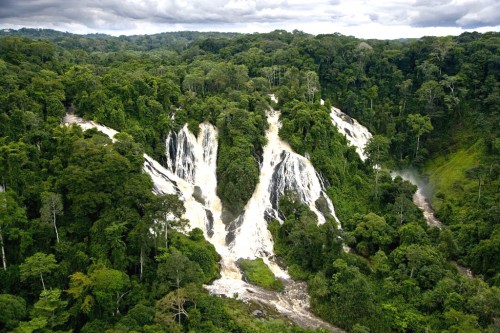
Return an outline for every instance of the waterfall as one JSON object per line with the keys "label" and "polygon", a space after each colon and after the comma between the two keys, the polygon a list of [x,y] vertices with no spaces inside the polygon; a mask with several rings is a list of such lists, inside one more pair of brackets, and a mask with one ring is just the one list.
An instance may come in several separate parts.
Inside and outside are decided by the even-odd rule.
{"label": "waterfall", "polygon": [[[363,126],[356,120],[343,113],[342,111],[332,106],[330,115],[333,122],[341,133],[345,135],[350,144],[356,147],[356,150],[362,160],[366,160],[366,156],[364,153],[364,147],[372,135],[367,128]],[[427,197],[424,192],[426,185],[414,172],[407,171],[391,171],[391,175],[394,177],[399,176],[417,186],[417,190],[413,197],[414,204],[422,210],[425,219],[428,225],[442,229],[442,223],[434,216],[434,212],[428,201]]]}
{"label": "waterfall", "polygon": [[[154,183],[153,192],[157,194],[177,194],[184,203],[186,210],[184,217],[189,221],[188,230],[198,227],[207,234],[213,224],[213,212],[209,212],[205,209],[205,205],[195,198],[196,189],[190,182],[180,177],[171,170],[164,167],[148,155],[144,153],[144,159],[143,170],[150,175]],[[114,136],[119,133],[115,130],[91,121],[86,121],[76,116],[67,114],[64,119],[64,123],[69,124],[74,123],[79,125],[82,129],[86,130],[94,128],[109,136],[115,142]],[[187,176],[187,172],[182,175]],[[211,200],[206,200],[211,204]],[[188,147],[185,151],[189,151]]]}
{"label": "waterfall", "polygon": [[360,124],[356,119],[352,118],[338,109],[332,106],[330,115],[332,122],[338,129],[340,133],[344,134],[346,138],[352,146],[356,147],[356,151],[362,160],[365,161],[367,157],[364,152],[364,149],[368,141],[372,136],[368,129]]}
{"label": "waterfall", "polygon": [[[186,209],[184,217],[189,220],[188,230],[197,227],[203,231],[207,240],[212,243],[221,257],[221,278],[204,287],[212,293],[240,299],[265,303],[302,326],[313,328],[321,327],[333,332],[344,332],[309,313],[309,299],[305,283],[292,281],[286,272],[273,261],[273,244],[271,235],[267,228],[268,219],[275,218],[281,221],[278,204],[280,196],[290,190],[296,191],[302,202],[317,214],[319,223],[325,222],[325,215],[330,215],[338,221],[331,201],[326,194],[321,179],[308,159],[293,152],[289,145],[279,139],[278,133],[280,125],[278,112],[268,112],[267,118],[270,125],[266,135],[269,143],[264,147],[263,160],[260,170],[260,181],[241,215],[227,227],[221,220],[222,204],[216,193],[217,182],[216,167],[218,141],[216,128],[208,123],[200,123],[200,132],[197,138],[185,126],[177,133],[170,133],[166,141],[167,168],[162,166],[145,153],[143,170],[150,175],[154,183],[153,192],[157,194],[178,194]],[[286,290],[281,293],[267,290],[244,282],[235,262],[240,258],[256,258],[261,257],[277,277],[282,279]],[[68,124],[75,123],[85,130],[95,128],[109,136],[112,140],[117,131],[90,121],[86,121],[73,115],[67,115],[63,121]]]}
{"label": "waterfall", "polygon": [[302,203],[306,205],[317,215],[319,223],[325,223],[325,215],[330,215],[338,222],[333,205],[326,193],[321,179],[308,159],[294,152],[288,144],[280,139],[278,133],[281,126],[279,119],[279,112],[271,111],[267,113],[269,128],[266,134],[267,144],[263,150],[263,159],[260,169],[259,182],[252,196],[246,205],[242,214],[231,223],[229,237],[231,251],[239,258],[273,257],[273,243],[271,235],[267,228],[268,222],[273,219],[283,222],[279,212],[279,198],[288,191],[294,191],[299,197]]}
{"label": "waterfall", "polygon": [[[319,223],[325,223],[325,215],[330,215],[338,222],[333,205],[326,193],[321,179],[308,159],[294,152],[289,145],[280,139],[278,133],[281,125],[279,121],[279,112],[271,111],[266,114],[269,126],[266,136],[268,142],[264,149],[259,181],[252,196],[244,208],[244,212],[225,228],[221,220],[221,202],[216,193],[217,180],[216,175],[217,131],[214,126],[208,123],[200,123],[200,132],[197,138],[189,131],[186,124],[178,133],[170,133],[166,140],[166,154],[169,174],[173,174],[192,187],[189,191],[181,189],[185,201],[193,197],[202,205],[207,217],[201,220],[210,220],[208,224],[202,222],[191,223],[203,229],[216,248],[223,252],[235,261],[240,258],[268,258],[274,256],[272,237],[267,227],[268,222],[273,219],[283,222],[279,210],[279,198],[288,191],[294,191],[299,197],[302,203],[306,204],[317,215]],[[277,274],[286,275],[277,270]]]}
{"label": "waterfall", "polygon": [[232,280],[241,280],[241,274],[236,265],[237,258],[232,254],[226,244],[226,227],[221,219],[222,205],[220,198],[216,195],[217,184],[216,169],[218,142],[218,130],[208,122],[199,124],[200,130],[197,138],[192,134],[186,124],[178,133],[170,132],[166,140],[166,146],[167,168],[169,173],[174,174],[181,179],[185,185],[184,196],[186,211],[185,217],[190,221],[191,228],[197,227],[203,230],[206,237],[214,246],[221,257],[221,275]]}
{"label": "waterfall", "polygon": [[229,224],[227,239],[230,260],[226,260],[226,263],[239,258],[262,258],[274,274],[284,282],[285,288],[284,292],[280,293],[263,289],[246,283],[239,278],[228,275],[223,266],[221,271],[222,277],[206,287],[211,293],[232,297],[236,296],[240,299],[246,301],[252,300],[267,304],[273,307],[281,314],[290,318],[302,326],[313,328],[321,327],[332,332],[344,332],[311,314],[308,310],[309,306],[309,298],[305,283],[293,281],[286,272],[274,262],[273,240],[267,226],[270,219],[276,219],[282,223],[278,205],[280,197],[288,191],[295,191],[302,202],[307,205],[318,217],[319,223],[324,223],[326,215],[330,215],[338,222],[333,205],[326,193],[321,179],[308,159],[294,152],[288,144],[280,139],[278,133],[281,126],[279,119],[279,112],[270,110],[267,114],[269,128],[266,134],[267,143],[263,150],[263,158],[260,168],[259,181],[252,196],[244,208],[244,212]]}

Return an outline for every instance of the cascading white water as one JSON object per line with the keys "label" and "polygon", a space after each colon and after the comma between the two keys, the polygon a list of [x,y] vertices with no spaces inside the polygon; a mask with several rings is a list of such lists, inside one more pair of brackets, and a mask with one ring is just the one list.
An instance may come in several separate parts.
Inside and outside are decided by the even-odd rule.
{"label": "cascading white water", "polygon": [[198,210],[202,216],[188,216],[188,210],[192,210],[186,204],[186,216],[189,220],[192,227],[197,227],[204,231],[205,236],[214,246],[221,257],[221,273],[224,278],[241,281],[241,274],[236,265],[237,260],[226,245],[226,227],[221,220],[222,204],[216,193],[217,184],[216,169],[218,138],[217,128],[207,122],[199,124],[200,132],[197,138],[190,132],[186,125],[177,133],[170,133],[166,141],[168,171],[182,177],[188,188],[189,200],[196,200],[201,207],[191,207]]}
{"label": "cascading white water", "polygon": [[[366,159],[364,152],[365,145],[372,136],[366,127],[362,126],[358,121],[345,114],[340,110],[332,106],[331,113],[332,121],[337,127],[340,132],[345,135],[349,142],[356,147],[356,150],[362,160]],[[393,177],[399,176],[417,186],[417,190],[413,197],[413,201],[423,212],[424,217],[428,225],[442,229],[443,225],[434,215],[434,211],[430,205],[424,191],[425,185],[423,181],[416,176],[414,172],[404,171],[390,171]]]}
{"label": "cascading white water", "polygon": [[[278,204],[279,198],[288,191],[294,191],[299,197],[302,203],[306,204],[317,215],[319,223],[324,223],[326,214],[331,215],[338,222],[332,203],[325,192],[320,178],[309,160],[293,151],[289,145],[280,139],[278,133],[281,125],[279,121],[279,111],[270,111],[267,115],[269,126],[266,136],[268,144],[264,147],[263,160],[260,169],[259,182],[251,198],[245,207],[243,214],[233,221],[230,229],[234,239],[229,245],[232,253],[238,258],[272,257],[273,253],[273,246],[272,237],[267,227],[269,219],[276,219],[281,221]],[[317,206],[318,200],[323,201],[323,213],[319,210]]]}
{"label": "cascading white water", "polygon": [[[333,122],[337,127],[341,133],[343,133],[351,144],[356,147],[356,150],[362,160],[366,160],[366,156],[364,153],[364,148],[371,135],[367,128],[358,123],[356,120],[343,113],[338,109],[332,107],[331,117]],[[399,176],[403,179],[408,181],[417,186],[417,190],[412,198],[415,205],[421,209],[427,225],[441,229],[444,227],[441,221],[435,217],[434,212],[429,202],[428,197],[424,190],[427,187],[424,181],[414,172],[407,170],[402,171],[391,171],[392,178]],[[455,262],[456,267],[460,273],[472,279],[474,276],[470,268],[464,267]]]}
{"label": "cascading white water", "polygon": [[[339,330],[308,313],[309,300],[304,283],[296,282],[290,279],[286,272],[273,262],[274,255],[272,237],[267,228],[268,220],[274,218],[280,220],[278,208],[279,197],[291,189],[298,194],[304,204],[308,205],[317,215],[320,222],[325,222],[325,214],[330,214],[338,221],[331,201],[326,194],[320,178],[309,161],[305,158],[293,152],[289,145],[279,139],[278,133],[280,125],[278,112],[268,112],[269,129],[266,135],[269,143],[264,147],[263,160],[261,165],[259,182],[251,198],[245,207],[243,214],[230,224],[231,241],[227,244],[227,233],[220,219],[221,213],[220,199],[216,195],[216,160],[217,144],[216,129],[211,125],[205,123],[199,126],[201,130],[197,140],[189,131],[185,125],[178,133],[171,133],[167,141],[167,155],[169,171],[186,178],[201,194],[206,209],[212,212],[214,224],[209,240],[214,245],[221,256],[221,278],[206,287],[211,293],[247,300],[254,300],[271,305],[284,315],[288,316],[303,326],[320,327],[339,332]],[[239,258],[262,258],[276,276],[284,280],[285,288],[283,294],[263,289],[244,282],[235,264]],[[316,202],[322,197],[322,212],[316,206]]]}
{"label": "cascading white water", "polygon": [[[226,244],[227,234],[226,228],[221,219],[221,202],[216,193],[217,129],[209,123],[200,124],[200,133],[197,139],[185,126],[177,134],[170,134],[167,140],[167,169],[162,166],[148,155],[144,155],[144,171],[150,175],[154,183],[153,191],[157,194],[178,194],[186,209],[184,217],[189,220],[189,229],[197,227],[204,231],[205,236],[214,246],[221,257],[221,278],[206,287],[211,293],[247,300],[252,300],[267,304],[304,327],[321,327],[333,332],[344,332],[312,315],[308,310],[309,300],[304,283],[291,280],[286,272],[273,262],[273,247],[271,235],[267,229],[266,216],[280,219],[276,203],[286,190],[295,190],[302,201],[316,213],[320,222],[325,220],[324,214],[330,214],[337,220],[332,204],[325,192],[321,181],[311,164],[307,159],[293,152],[289,146],[278,138],[279,122],[279,114],[271,111],[268,115],[270,128],[267,134],[268,142],[265,148],[260,174],[260,181],[243,214],[237,219],[241,222],[234,232],[235,237],[229,245]],[[285,292],[279,293],[263,289],[244,282],[235,261],[240,258],[255,258],[261,256],[277,277],[282,278],[285,286]],[[112,138],[118,132],[107,127],[68,114],[65,118],[65,123],[76,123],[84,129],[95,128]],[[320,212],[315,204],[322,197],[327,206]]]}
{"label": "cascading white water", "polygon": [[364,152],[364,149],[367,143],[372,136],[368,129],[360,124],[356,119],[352,118],[338,109],[332,106],[330,116],[334,125],[338,128],[339,132],[343,133],[348,141],[352,146],[356,147],[356,151],[362,160],[366,160],[367,157]]}
{"label": "cascading white water", "polygon": [[[333,332],[343,332],[343,331],[317,318],[308,311],[309,305],[306,283],[293,281],[285,270],[279,267],[273,260],[274,254],[272,237],[267,227],[268,220],[275,218],[281,221],[278,206],[279,198],[287,191],[295,191],[303,203],[309,206],[316,214],[320,223],[325,222],[325,214],[329,214],[338,222],[332,203],[325,192],[320,178],[309,160],[302,156],[293,152],[290,146],[279,138],[278,132],[281,125],[279,121],[279,112],[271,111],[267,115],[269,128],[266,134],[267,144],[263,150],[263,158],[260,168],[259,182],[243,213],[231,223],[229,228],[232,235],[229,245],[230,258],[234,260],[240,258],[262,258],[274,274],[284,282],[285,288],[283,293],[274,292],[257,287],[244,282],[240,279],[234,279],[221,269],[222,277],[206,287],[210,292],[231,297],[237,296],[241,300],[253,300],[273,306],[280,313],[287,316],[302,326],[314,328],[321,327]],[[323,207],[322,212],[315,206],[319,199],[323,199]]]}
{"label": "cascading white water", "polygon": [[166,141],[166,147],[167,163],[168,169],[189,183],[194,184],[195,164],[195,155],[196,139],[187,128],[187,123],[177,134],[173,133],[170,133]]}
{"label": "cascading white water", "polygon": [[[180,198],[184,203],[186,209],[186,213],[183,217],[190,221],[188,229],[192,229],[197,227],[205,231],[212,222],[207,213],[203,204],[196,200],[193,195],[195,191],[194,186],[164,167],[156,161],[146,154],[144,154],[144,163],[143,167],[144,171],[150,175],[154,183],[154,192],[157,194],[178,194]],[[114,136],[119,133],[115,130],[91,121],[87,121],[73,115],[67,115],[63,121],[68,124],[75,123],[85,130],[95,128],[108,136],[115,142]]]}

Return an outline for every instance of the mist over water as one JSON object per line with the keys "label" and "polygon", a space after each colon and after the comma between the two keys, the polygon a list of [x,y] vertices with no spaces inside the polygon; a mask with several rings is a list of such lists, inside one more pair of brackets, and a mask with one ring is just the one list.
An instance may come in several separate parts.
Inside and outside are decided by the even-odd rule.
{"label": "mist over water", "polygon": [[391,171],[391,175],[394,177],[399,176],[405,180],[409,181],[413,184],[417,186],[423,196],[427,198],[431,197],[433,193],[433,188],[429,185],[427,180],[418,173],[418,171],[412,168],[409,168],[401,170],[395,171]]}
{"label": "mist over water", "polygon": [[[336,126],[340,133],[344,134],[349,143],[354,146],[361,159],[364,161],[367,157],[364,152],[365,147],[367,143],[372,136],[368,129],[352,118],[345,114],[340,110],[332,106],[330,116],[334,125]],[[411,168],[398,171],[390,171],[393,178],[399,176],[417,186],[417,190],[413,197],[413,201],[422,211],[428,225],[442,228],[442,223],[434,215],[434,211],[431,206],[428,199],[432,196],[433,190],[417,171]]]}
{"label": "mist over water", "polygon": [[441,229],[443,228],[442,222],[435,217],[433,208],[431,206],[428,198],[432,195],[432,191],[430,187],[416,171],[411,169],[407,169],[399,171],[391,171],[391,176],[394,178],[398,176],[405,180],[406,180],[417,186],[417,190],[413,196],[413,202],[422,210],[424,217],[426,221],[429,226],[437,227]]}

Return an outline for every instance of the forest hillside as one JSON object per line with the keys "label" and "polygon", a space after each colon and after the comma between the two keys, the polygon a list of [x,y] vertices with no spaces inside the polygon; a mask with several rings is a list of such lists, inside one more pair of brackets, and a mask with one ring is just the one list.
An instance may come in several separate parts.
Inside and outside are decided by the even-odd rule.
{"label": "forest hillside", "polygon": [[[311,311],[327,322],[350,332],[496,332],[500,331],[500,214],[499,185],[500,33],[464,33],[458,36],[397,40],[364,40],[338,34],[313,36],[299,31],[246,34],[181,32],[136,36],[78,35],[43,29],[0,30],[0,240],[2,263],[0,270],[0,332],[311,332],[261,304],[209,294],[205,287],[221,276],[221,257],[205,232],[197,228],[187,229],[186,206],[179,195],[154,192],[155,184],[144,168],[144,153],[168,168],[167,140],[184,130],[199,138],[202,123],[217,128],[216,193],[222,204],[222,218],[231,230],[259,185],[270,109],[279,111],[279,137],[314,166],[327,197],[311,208],[292,190],[273,200],[278,216],[267,218],[276,260],[295,280],[307,282]],[[331,107],[338,108],[368,128],[373,135],[365,148],[365,161],[331,122]],[[393,179],[388,170],[410,170],[419,175],[443,228],[430,227],[412,200],[417,187],[399,177]],[[282,286],[261,260],[241,260],[238,265],[248,282],[280,292]],[[112,139],[97,130],[62,124],[67,112],[121,132]],[[340,224],[332,217],[320,222],[314,208],[323,213],[331,199]],[[470,268],[472,276],[461,273]]]}

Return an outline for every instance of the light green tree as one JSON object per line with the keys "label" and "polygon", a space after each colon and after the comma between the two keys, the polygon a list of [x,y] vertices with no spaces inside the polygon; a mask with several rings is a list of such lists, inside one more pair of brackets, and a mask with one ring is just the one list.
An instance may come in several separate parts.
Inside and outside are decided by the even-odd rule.
{"label": "light green tree", "polygon": [[466,170],[465,174],[467,178],[475,180],[477,180],[478,184],[478,190],[477,201],[479,204],[481,196],[481,191],[485,176],[486,176],[487,170],[483,166],[479,165]]}
{"label": "light green tree", "polygon": [[429,116],[423,116],[419,114],[409,114],[407,120],[407,124],[410,126],[411,130],[416,137],[416,150],[415,155],[417,157],[420,145],[420,140],[421,136],[430,132],[433,130],[433,127]]}
{"label": "light green tree", "polygon": [[377,98],[378,96],[378,87],[377,85],[373,85],[368,89],[366,93],[368,98],[369,98],[370,102],[370,110],[373,110],[373,100]]}
{"label": "light green tree", "polygon": [[40,277],[44,292],[46,288],[43,276],[44,273],[49,273],[53,270],[58,267],[54,254],[48,254],[37,252],[33,256],[26,258],[25,262],[19,266],[21,275],[21,280],[24,281],[30,277]]}
{"label": "light green tree", "polygon": [[183,288],[174,290],[168,294],[161,299],[157,302],[156,307],[155,321],[163,324],[170,325],[173,320],[177,318],[178,323],[180,326],[181,322],[182,316],[188,317],[188,314],[184,307],[184,305],[188,299],[187,291]]}
{"label": "light green tree", "polygon": [[[436,109],[436,103],[440,98],[444,97],[444,92],[443,88],[436,80],[430,80],[423,83],[420,88],[416,91],[416,95],[421,102],[425,104],[425,109],[432,115]],[[434,116],[438,116],[437,112]]]}
{"label": "light green tree", "polygon": [[313,71],[307,71],[305,74],[306,84],[306,88],[309,102],[312,103],[314,102],[315,94],[320,91],[319,90],[319,85],[320,87],[318,75]]}
{"label": "light green tree", "polygon": [[69,317],[69,313],[65,310],[68,302],[61,299],[62,290],[58,289],[51,289],[49,290],[45,290],[41,292],[39,300],[34,304],[34,308],[31,312],[31,316],[33,319],[38,318],[46,320],[48,326],[52,329],[65,323],[66,323]]}
{"label": "light green tree", "polygon": [[69,289],[66,291],[77,301],[77,305],[84,313],[89,314],[94,308],[96,304],[106,313],[112,315],[116,315],[120,314],[120,304],[123,299],[130,291],[130,280],[126,273],[117,270],[98,265],[98,267],[94,269],[87,275],[78,271],[70,276]]}

